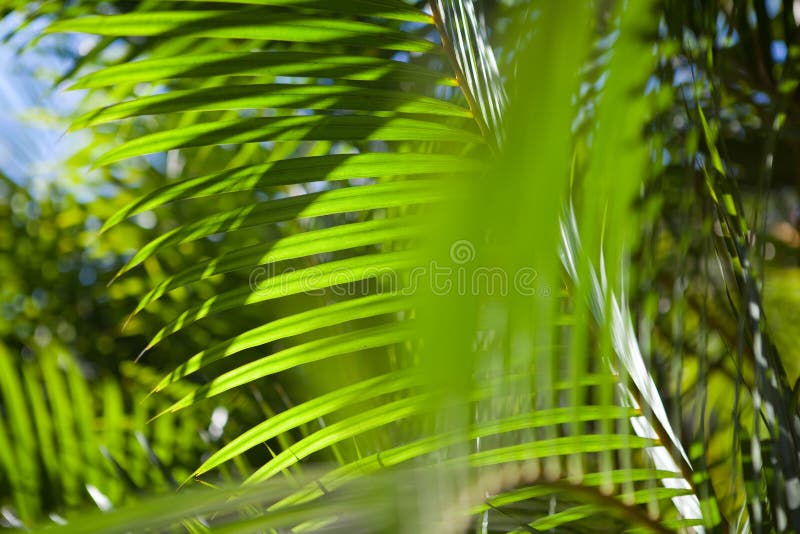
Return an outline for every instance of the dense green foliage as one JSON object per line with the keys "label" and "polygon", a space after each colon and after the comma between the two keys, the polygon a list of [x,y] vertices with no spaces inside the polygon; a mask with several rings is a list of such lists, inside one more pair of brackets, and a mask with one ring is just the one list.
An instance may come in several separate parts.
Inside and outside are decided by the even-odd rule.
{"label": "dense green foliage", "polygon": [[47,24],[31,47],[51,47],[73,64],[52,83],[55,90],[82,90],[83,107],[74,117],[50,117],[89,141],[60,166],[63,178],[40,190],[2,175],[0,202],[0,504],[4,526],[92,532],[173,531],[273,532],[330,529],[344,532],[735,531],[800,531],[800,376],[796,137],[800,16],[792,1],[704,1],[232,0],[7,2],[0,9],[21,35],[28,24]]}

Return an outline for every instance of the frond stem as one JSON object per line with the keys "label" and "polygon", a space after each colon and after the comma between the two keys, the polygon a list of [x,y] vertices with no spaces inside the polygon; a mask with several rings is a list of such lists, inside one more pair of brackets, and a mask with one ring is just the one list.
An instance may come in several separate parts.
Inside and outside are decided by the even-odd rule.
{"label": "frond stem", "polygon": [[437,2],[434,0],[428,3],[431,8],[434,22],[442,42],[442,46],[446,53],[453,69],[460,88],[466,99],[471,112],[483,136],[490,142],[489,145],[494,147],[492,132],[487,124],[483,120],[480,108],[470,90],[466,80],[466,77],[460,66],[452,45],[445,30],[443,18]]}

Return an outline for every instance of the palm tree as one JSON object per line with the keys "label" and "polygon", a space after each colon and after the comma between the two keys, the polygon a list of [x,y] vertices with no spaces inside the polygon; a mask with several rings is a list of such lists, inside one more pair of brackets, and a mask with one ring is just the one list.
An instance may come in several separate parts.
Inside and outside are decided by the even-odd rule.
{"label": "palm tree", "polygon": [[[284,529],[541,531],[551,530],[800,530],[800,476],[795,399],[767,328],[754,240],[725,136],[718,108],[714,36],[750,27],[742,3],[687,14],[669,2],[510,3],[501,7],[454,0],[434,0],[427,7],[399,0],[189,0],[116,4],[111,14],[92,14],[93,2],[67,7],[47,31],[89,33],[102,36],[72,75],[75,85],[111,102],[76,119],[73,126],[112,133],[113,147],[90,147],[94,166],[105,167],[142,156],[164,179],[107,218],[102,235],[113,235],[130,218],[168,208],[171,226],[136,248],[114,278],[118,284],[142,269],[157,280],[141,297],[129,320],[172,313],[138,357],[160,373],[146,402],[164,402],[155,421],[185,414],[188,428],[245,404],[235,430],[178,480],[178,496],[86,519],[64,513],[68,525],[96,531],[159,528],[254,530]],[[29,404],[40,426],[51,417],[37,407],[35,379],[26,383],[27,400],[11,370],[1,387],[8,424],[0,436],[20,446],[0,459],[13,489],[16,517],[31,525],[46,507],[24,482],[42,457],[47,475],[96,489],[128,473],[112,453],[119,470],[102,475],[59,470],[54,455],[24,422]],[[691,182],[673,175],[664,155],[681,145],[680,168],[700,184],[688,197],[703,207],[704,240],[682,242],[680,230],[696,215],[668,193]],[[49,389],[54,422],[75,417],[87,460],[106,445],[89,430],[92,410],[81,400],[71,414]],[[666,75],[683,56],[694,58],[689,71],[708,83],[674,91]],[[669,314],[653,312],[657,276],[679,289]],[[79,67],[103,57],[120,38],[128,43],[121,61],[79,76]],[[665,124],[682,108],[697,127],[691,144]],[[736,395],[721,400],[712,361],[722,361]],[[710,326],[708,294],[728,304],[721,327]],[[697,36],[671,51],[668,37],[689,26]],[[795,72],[786,64],[774,91],[787,95]],[[676,269],[664,247],[676,247],[693,264]],[[42,359],[42,376],[57,376],[56,363]],[[724,289],[718,292],[688,290],[695,281]],[[773,147],[782,123],[776,120],[764,146]],[[193,492],[185,486],[222,484],[229,488]],[[135,163],[106,173],[142,172]],[[155,465],[162,465],[154,446],[144,448]],[[713,258],[722,266],[720,277],[708,273]],[[74,391],[87,390],[73,371]],[[672,355],[670,344],[689,344]]]}

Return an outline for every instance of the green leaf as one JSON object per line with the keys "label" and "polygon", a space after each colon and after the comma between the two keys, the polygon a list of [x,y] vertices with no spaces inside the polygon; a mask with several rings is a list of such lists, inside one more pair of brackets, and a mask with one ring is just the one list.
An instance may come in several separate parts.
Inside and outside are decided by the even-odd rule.
{"label": "green leaf", "polygon": [[411,308],[413,297],[387,293],[358,298],[311,309],[300,313],[289,315],[247,331],[233,338],[216,344],[192,356],[159,382],[153,391],[158,391],[198,370],[219,360],[247,349],[267,344],[278,340],[324,328],[364,318],[394,313]]}
{"label": "green leaf", "polygon": [[430,409],[431,394],[416,396],[386,403],[357,415],[324,427],[320,430],[301,440],[288,449],[281,452],[254,473],[248,478],[247,483],[266,481],[276,474],[314,453],[320,451],[337,443],[375,429],[418,414],[426,408]]}
{"label": "green leaf", "polygon": [[[500,433],[564,423],[574,420],[575,412],[568,408],[555,408],[484,422],[477,423],[469,429],[466,435],[458,431],[429,436],[364,457],[334,469],[320,478],[315,484],[310,484],[275,504],[271,509],[278,509],[284,506],[305,502],[321,495],[320,484],[330,492],[342,486],[354,478],[385,469],[467,441]],[[557,454],[568,455],[601,451],[607,437],[609,450],[653,446],[654,440],[639,438],[635,436],[594,435],[587,441],[582,441],[583,436],[577,436],[537,441],[509,447],[488,450],[469,454],[466,458],[456,457],[437,465],[456,464],[466,460],[475,465],[490,466],[508,462],[541,458]],[[625,418],[631,414],[631,410],[615,406],[586,406],[587,410],[578,416],[579,421],[591,421],[600,418]],[[252,477],[244,483],[249,484],[258,481]],[[429,409],[435,408],[429,403]]]}
{"label": "green leaf", "polygon": [[0,425],[0,445],[6,449],[0,456],[0,463],[3,467],[3,475],[9,479],[14,500],[23,521],[30,522],[35,516],[38,489],[39,471],[36,457],[37,443],[18,372],[13,364],[10,352],[0,343],[0,405],[3,409],[0,419],[8,422],[8,427],[4,424]]}
{"label": "green leaf", "polygon": [[[260,482],[264,481],[309,455],[333,444],[350,438],[379,427],[435,408],[431,403],[432,395],[421,395],[388,403],[363,413],[327,426],[302,440],[287,450],[279,454],[248,478],[247,483]],[[595,452],[604,436],[597,436],[598,440],[591,439],[578,443],[579,438],[563,438],[545,442],[535,442],[519,446],[521,453],[517,457],[515,448],[509,447],[471,454],[470,460],[473,465],[487,465],[480,463],[491,457],[492,461],[489,465],[506,462],[513,453],[517,461],[550,456],[572,454],[576,452]],[[505,432],[525,428],[531,428],[535,423],[530,416],[503,419],[495,423],[497,432]],[[618,435],[608,441],[608,449],[622,448],[628,446]],[[640,442],[635,442],[629,446],[638,446]],[[652,445],[652,439],[646,442]]]}
{"label": "green leaf", "polygon": [[206,278],[234,270],[276,263],[281,261],[387,242],[410,239],[421,236],[423,227],[421,219],[403,218],[381,219],[342,225],[290,235],[280,239],[221,254],[205,262],[201,262],[165,279],[144,295],[133,313],[137,313],[169,291]]}
{"label": "green leaf", "polygon": [[[613,511],[609,509],[607,501],[602,504],[587,504],[574,506],[560,512],[538,519],[529,525],[537,530],[552,530],[562,525],[596,515],[606,515]],[[691,490],[671,488],[648,488],[623,494],[618,496],[621,507],[629,507],[635,504],[645,504],[692,494]],[[513,532],[525,532],[520,529]]]}
{"label": "green leaf", "polygon": [[71,128],[82,128],[103,123],[137,116],[194,111],[207,111],[237,109],[259,109],[278,108],[324,110],[385,111],[413,114],[425,114],[471,118],[471,113],[468,109],[437,99],[401,92],[342,85],[330,86],[277,84],[252,84],[248,85],[230,85],[192,90],[178,91],[145,97],[111,106],[85,114],[74,121]]}
{"label": "green leaf", "polygon": [[[270,484],[255,487],[244,492],[239,488],[220,488],[185,491],[173,494],[168,498],[161,496],[135,502],[121,509],[110,512],[78,517],[66,525],[51,527],[54,533],[75,533],[77,523],[84,532],[102,532],[106,534],[125,534],[133,531],[140,532],[184,530],[186,525],[181,523],[192,518],[207,516],[220,516],[233,522],[233,526],[241,527],[243,520],[242,511],[253,504],[263,508],[264,504],[272,501],[286,491],[285,484]],[[266,527],[275,526],[281,527],[293,525],[305,519],[318,517],[317,512],[327,515],[334,513],[329,507],[307,506],[303,507],[287,508],[286,513],[278,513],[262,519]]]}
{"label": "green leaf", "polygon": [[[411,22],[432,23],[432,18],[426,14],[401,1],[393,0],[217,0],[221,3],[242,4],[322,10],[365,17],[378,17],[393,20],[402,20]],[[191,2],[205,2],[208,0],[179,0]]]}
{"label": "green leaf", "polygon": [[123,144],[100,157],[94,164],[98,167],[127,158],[176,149],[211,145],[279,141],[321,140],[334,141],[432,141],[466,143],[482,143],[482,138],[473,131],[416,119],[372,116],[316,116],[253,118],[198,124],[179,129],[149,134]]}
{"label": "green leaf", "polygon": [[367,349],[387,346],[411,340],[416,335],[410,320],[358,330],[298,345],[243,365],[216,378],[207,384],[196,389],[168,408],[168,412],[174,412],[191,405],[200,400],[209,398],[257,379],[305,364],[318,361],[340,355]]}
{"label": "green leaf", "polygon": [[[616,484],[628,482],[648,482],[656,478],[660,479],[681,478],[681,474],[677,472],[640,468],[614,470],[608,473],[588,473],[581,478],[580,485],[590,487],[599,486],[605,483],[607,479]],[[476,514],[491,509],[525,501],[555,492],[561,493],[561,489],[550,486],[531,486],[516,489],[499,494],[490,498],[487,502],[473,508],[472,513]],[[654,488],[650,491],[656,491],[663,488]]]}
{"label": "green leaf", "polygon": [[148,347],[153,347],[168,336],[179,331],[193,323],[212,314],[241,306],[245,306],[299,293],[311,293],[343,283],[353,283],[368,279],[384,276],[389,276],[396,280],[402,272],[420,265],[421,256],[407,251],[368,255],[325,263],[318,266],[288,272],[261,280],[251,280],[252,287],[247,287],[218,294],[199,305],[189,308],[160,330],[151,340]]}
{"label": "green leaf", "polygon": [[58,21],[46,28],[45,33],[68,32],[86,33],[108,36],[181,36],[279,41],[373,48],[420,52],[432,51],[438,45],[406,33],[383,26],[361,22],[329,18],[278,14],[271,10],[258,9],[236,10],[167,11],[121,14],[109,16],[87,16],[65,21]]}
{"label": "green leaf", "polygon": [[175,200],[207,196],[215,194],[326,180],[330,181],[362,178],[440,174],[462,175],[477,172],[485,165],[473,159],[442,154],[407,153],[362,153],[358,154],[334,154],[289,159],[228,170],[203,176],[176,181],[143,195],[130,203],[107,220],[100,232],[105,231],[130,216],[159,207]]}
{"label": "green leaf", "polygon": [[347,212],[432,203],[443,198],[446,193],[441,186],[434,181],[415,181],[357,186],[273,200],[236,209],[203,218],[195,222],[177,228],[160,236],[142,247],[120,271],[117,276],[121,275],[159,251],[167,247],[195,240],[222,232],[228,232],[249,227],[288,220]]}
{"label": "green leaf", "polygon": [[380,396],[404,390],[420,384],[420,380],[416,373],[409,371],[397,371],[342,387],[297,406],[291,408],[261,423],[237,437],[203,463],[192,476],[198,476],[282,433],[286,432],[345,407]]}
{"label": "green leaf", "polygon": [[52,349],[41,357],[47,361],[42,366],[42,372],[44,384],[52,412],[57,445],[60,453],[59,458],[64,485],[62,489],[67,504],[75,505],[81,500],[80,496],[83,491],[81,483],[83,466],[80,449],[80,444],[75,432],[75,414],[71,408],[72,402],[67,389],[63,375],[57,363],[59,359],[66,359],[70,357],[60,349]]}
{"label": "green leaf", "polygon": [[241,77],[264,76],[290,76],[328,78],[366,82],[378,82],[395,84],[417,80],[454,86],[456,82],[452,77],[411,64],[377,57],[354,55],[341,55],[302,51],[269,51],[265,52],[253,52],[198,54],[183,55],[179,58],[161,58],[147,59],[108,67],[82,77],[72,88],[77,89],[90,89],[125,84],[133,84],[145,82],[160,83],[173,79],[203,79],[222,76]]}

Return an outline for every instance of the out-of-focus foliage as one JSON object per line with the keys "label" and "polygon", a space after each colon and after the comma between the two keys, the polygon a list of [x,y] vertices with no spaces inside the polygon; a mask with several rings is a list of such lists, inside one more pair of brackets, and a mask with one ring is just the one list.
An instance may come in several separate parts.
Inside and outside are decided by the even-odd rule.
{"label": "out-of-focus foliage", "polygon": [[[147,340],[141,335],[142,323],[130,323],[123,335],[121,326],[143,282],[132,278],[111,289],[96,283],[123,259],[124,241],[99,243],[95,238],[97,220],[90,211],[103,212],[102,203],[83,205],[53,185],[54,193],[33,199],[24,188],[5,178],[0,203],[0,262],[2,317],[0,321],[0,400],[5,418],[0,423],[2,446],[2,483],[12,509],[4,509],[3,518],[9,525],[34,524],[49,514],[56,522],[72,517],[71,511],[92,502],[104,510],[119,506],[139,494],[170,491],[193,471],[199,461],[223,441],[224,432],[237,426],[237,422],[228,423],[229,414],[242,409],[243,421],[258,403],[246,400],[226,403],[225,407],[209,405],[147,423],[178,398],[147,397],[159,379],[156,369],[132,363],[130,355],[138,352]],[[139,239],[142,228],[132,227],[127,234],[128,246]]]}
{"label": "out-of-focus foliage", "polygon": [[[798,261],[797,221],[798,200],[793,128],[797,123],[798,12],[791,2],[665,2],[661,34],[667,39],[669,54],[660,64],[659,83],[673,86],[673,102],[655,122],[656,159],[665,169],[651,187],[651,206],[661,214],[660,223],[647,230],[641,257],[639,304],[640,325],[653,324],[651,339],[639,337],[652,351],[657,379],[677,421],[683,421],[683,440],[692,450],[707,451],[704,458],[726,519],[733,525],[738,507],[748,505],[752,522],[769,515],[775,529],[798,528],[786,511],[756,504],[766,498],[779,508],[784,481],[768,472],[780,454],[776,440],[793,434],[797,409],[791,392],[800,376],[797,348],[798,323],[792,319],[800,302],[800,288],[796,284]],[[759,360],[772,352],[783,369],[758,370]],[[750,473],[764,455],[765,482],[753,483]],[[762,414],[754,415],[751,401],[754,390],[766,408]],[[760,315],[767,320],[757,325],[751,322],[757,300],[764,302]],[[790,487],[795,469],[781,464]],[[783,431],[776,432],[775,425],[784,410]],[[760,434],[762,450],[752,438]],[[755,531],[765,527],[744,523]],[[781,392],[769,393],[775,383]],[[786,497],[792,504],[794,489]]]}

